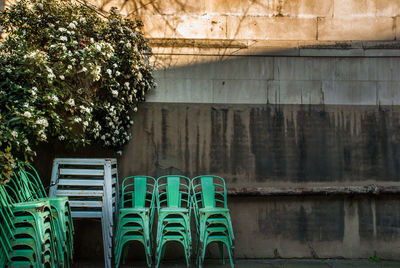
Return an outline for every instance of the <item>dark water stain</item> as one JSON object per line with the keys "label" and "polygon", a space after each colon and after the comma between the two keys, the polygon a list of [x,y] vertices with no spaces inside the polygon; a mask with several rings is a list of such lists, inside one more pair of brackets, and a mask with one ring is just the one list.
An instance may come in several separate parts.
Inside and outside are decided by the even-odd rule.
{"label": "dark water stain", "polygon": [[168,109],[164,107],[162,107],[161,112],[161,123],[162,137],[161,141],[162,155],[165,156],[167,155],[168,145],[168,131],[167,133],[168,127]]}
{"label": "dark water stain", "polygon": [[233,118],[233,135],[231,145],[231,156],[230,158],[231,162],[230,166],[232,167],[232,174],[236,175],[237,174],[246,174],[250,165],[249,161],[248,146],[248,139],[246,126],[244,124],[241,117],[242,113],[241,111],[234,111]]}
{"label": "dark water stain", "polygon": [[227,173],[230,169],[229,164],[230,162],[228,156],[228,148],[226,135],[228,122],[227,123],[229,110],[225,108],[220,109],[212,108],[211,113],[211,132],[210,155],[210,171],[214,173]]}
{"label": "dark water stain", "polygon": [[[189,139],[189,126],[188,113],[189,107],[186,108],[185,119],[185,151],[184,155],[185,167],[186,172],[189,172],[190,168],[190,158]],[[193,174],[187,174],[190,176]]]}
{"label": "dark water stain", "polygon": [[362,202],[358,202],[358,206],[359,228],[359,233],[360,239],[372,239],[373,237],[374,226],[373,225],[373,216],[372,205],[372,201],[367,199],[363,199]]}
{"label": "dark water stain", "polygon": [[377,238],[384,241],[395,241],[399,239],[400,233],[400,201],[398,197],[394,198],[384,198],[376,200],[376,218]]}

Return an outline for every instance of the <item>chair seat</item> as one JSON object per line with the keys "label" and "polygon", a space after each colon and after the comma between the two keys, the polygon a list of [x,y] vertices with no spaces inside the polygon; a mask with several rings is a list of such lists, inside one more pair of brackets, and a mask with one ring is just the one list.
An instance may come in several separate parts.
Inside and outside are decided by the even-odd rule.
{"label": "chair seat", "polygon": [[150,208],[120,208],[119,211],[121,213],[135,213],[135,212],[139,213],[143,212],[150,211]]}
{"label": "chair seat", "polygon": [[162,208],[161,207],[160,212],[187,212],[189,211],[188,208],[172,207],[164,207],[166,208]]}
{"label": "chair seat", "polygon": [[205,213],[210,213],[208,212],[217,213],[222,213],[229,212],[229,209],[227,208],[214,207],[216,208],[209,207],[211,208],[200,208],[199,211]]}

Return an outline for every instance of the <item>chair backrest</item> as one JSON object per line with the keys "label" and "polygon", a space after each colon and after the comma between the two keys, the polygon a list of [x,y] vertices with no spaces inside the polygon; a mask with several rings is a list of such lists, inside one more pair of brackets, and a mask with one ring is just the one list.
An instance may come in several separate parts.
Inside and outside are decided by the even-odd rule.
{"label": "chair backrest", "polygon": [[223,207],[227,208],[226,188],[224,179],[218,176],[212,175],[201,175],[203,176],[198,176],[192,179],[191,184],[191,189],[195,204],[193,205],[203,208]]}
{"label": "chair backrest", "polygon": [[155,190],[155,178],[148,176],[131,176],[124,179],[122,183],[122,189],[120,207],[123,208],[131,207],[132,208],[139,208],[152,207],[154,206]]}
{"label": "chair backrest", "polygon": [[157,206],[162,207],[179,208],[183,207],[190,208],[190,179],[184,176],[178,175],[168,175],[166,176],[162,176],[157,179]]}

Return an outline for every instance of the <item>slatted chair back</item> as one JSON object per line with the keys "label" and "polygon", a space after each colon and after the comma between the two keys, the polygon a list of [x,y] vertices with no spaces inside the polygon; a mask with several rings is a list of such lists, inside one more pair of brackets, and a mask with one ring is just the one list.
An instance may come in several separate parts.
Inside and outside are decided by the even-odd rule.
{"label": "slatted chair back", "polygon": [[153,207],[154,203],[155,193],[154,195],[155,189],[155,178],[148,176],[131,176],[124,179],[122,183],[122,187],[120,205],[121,208],[148,208]]}
{"label": "slatted chair back", "polygon": [[9,262],[11,260],[9,254],[12,249],[10,242],[14,238],[13,231],[15,228],[13,224],[12,218],[14,217],[11,209],[7,199],[7,193],[3,185],[0,185],[0,248],[3,254]]}
{"label": "slatted chair back", "polygon": [[114,229],[114,221],[116,209],[116,205],[119,201],[117,162],[116,159],[82,158],[55,158],[53,165],[50,192],[49,196],[66,196],[70,199],[71,213],[73,218],[101,218],[102,222],[105,264],[106,267],[111,267],[112,249],[112,240]]}
{"label": "slatted chair back", "polygon": [[204,175],[202,176],[198,176],[192,179],[191,183],[191,187],[194,205],[199,208],[211,208],[220,207],[227,208],[227,194],[226,187],[224,179],[218,176],[212,175]]}
{"label": "slatted chair back", "polygon": [[168,175],[166,176],[162,176],[157,179],[157,207],[159,208],[163,207],[176,208],[190,208],[190,179],[184,176],[178,175]]}

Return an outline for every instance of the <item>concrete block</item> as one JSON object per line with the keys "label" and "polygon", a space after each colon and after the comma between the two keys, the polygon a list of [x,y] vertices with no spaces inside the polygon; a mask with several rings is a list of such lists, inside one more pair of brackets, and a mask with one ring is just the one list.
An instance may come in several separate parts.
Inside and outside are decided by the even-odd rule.
{"label": "concrete block", "polygon": [[229,16],[227,19],[227,37],[230,39],[250,39],[273,40],[315,40],[317,28],[316,19],[284,17],[275,17],[249,16]]}
{"label": "concrete block", "polygon": [[387,58],[389,63],[390,69],[389,71],[390,75],[390,80],[399,81],[400,81],[400,58]]}
{"label": "concrete block", "polygon": [[157,38],[211,38],[226,39],[226,16],[193,15],[189,14],[190,15],[183,15],[179,16],[173,15],[148,15],[140,16],[144,24],[144,28],[143,30],[146,37]]}
{"label": "concrete block", "polygon": [[212,89],[212,84],[211,80],[185,79],[160,79],[156,82],[158,83],[158,87],[149,94],[146,101],[151,102],[186,103],[212,103],[213,98]]}
{"label": "concrete block", "polygon": [[345,18],[322,18],[318,19],[318,40],[389,40],[394,40],[395,36],[394,23],[394,19],[386,17],[360,17],[356,18],[352,17],[347,17]]}
{"label": "concrete block", "polygon": [[370,57],[400,57],[400,49],[366,49],[365,52],[365,56]]}
{"label": "concrete block", "polygon": [[282,3],[278,1],[274,0],[232,0],[228,1],[224,0],[206,0],[205,11],[208,12],[218,13],[225,14],[239,14],[269,16],[275,16],[279,14],[282,7]]}
{"label": "concrete block", "polygon": [[[360,16],[373,17],[377,14],[375,14],[376,10],[376,0],[334,0],[334,17],[347,17]],[[386,3],[391,1],[386,1],[378,0]]]}
{"label": "concrete block", "polygon": [[134,8],[135,6],[136,13],[139,13],[139,15],[148,14],[148,15],[153,14],[163,15],[170,14],[186,14],[190,13],[199,14],[203,12],[205,4],[205,0],[192,1],[186,0],[182,1],[170,0],[154,0],[150,1],[136,0],[131,1],[123,1],[126,3],[133,3]]}
{"label": "concrete block", "polygon": [[375,105],[377,102],[377,86],[376,82],[364,81],[322,81],[322,90],[323,94],[324,104],[341,105]]}
{"label": "concrete block", "polygon": [[304,16],[311,17],[332,17],[333,11],[333,6],[334,8],[333,1],[335,0],[290,0],[286,1],[281,1],[281,14],[294,17],[300,17]]}
{"label": "concrete block", "polygon": [[268,80],[213,80],[213,103],[240,104],[267,104],[267,94]]}
{"label": "concrete block", "polygon": [[396,40],[400,40],[400,16],[397,16],[395,19],[395,26],[396,30],[395,34],[396,36]]}
{"label": "concrete block", "polygon": [[266,80],[273,79],[273,69],[274,59],[271,57],[234,57],[223,60],[211,63],[212,66],[210,70],[212,72],[213,78],[222,79],[257,79]]}
{"label": "concrete block", "polygon": [[279,81],[275,80],[269,80],[267,86],[267,103],[270,104],[279,104],[280,102],[280,88]]}
{"label": "concrete block", "polygon": [[378,82],[377,84],[378,96],[378,103],[381,105],[399,105],[400,103],[400,82],[396,81],[387,81],[383,82]]}
{"label": "concrete block", "polygon": [[358,49],[310,49],[306,48],[304,49],[300,49],[300,56],[305,56],[326,57],[357,57],[364,56],[364,50],[360,48]]}
{"label": "concrete block", "polygon": [[387,71],[393,60],[389,58],[336,58],[335,75],[335,79],[340,80],[356,80],[354,81],[363,80],[369,81],[376,80],[391,80],[391,73]]}
{"label": "concrete block", "polygon": [[392,17],[399,16],[400,14],[400,1],[391,1],[385,0],[387,1],[381,0],[373,0],[375,1],[376,9],[376,16],[381,16]]}
{"label": "concrete block", "polygon": [[274,59],[274,79],[287,80],[330,80],[334,79],[335,73],[335,58],[326,58],[304,57],[280,57]]}
{"label": "concrete block", "polygon": [[281,104],[321,104],[322,102],[321,95],[322,97],[321,90],[322,85],[320,81],[305,81],[294,80],[290,81],[279,81],[279,97],[280,95],[279,102]]}

